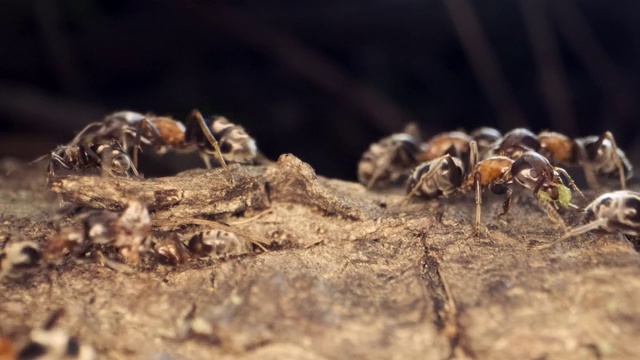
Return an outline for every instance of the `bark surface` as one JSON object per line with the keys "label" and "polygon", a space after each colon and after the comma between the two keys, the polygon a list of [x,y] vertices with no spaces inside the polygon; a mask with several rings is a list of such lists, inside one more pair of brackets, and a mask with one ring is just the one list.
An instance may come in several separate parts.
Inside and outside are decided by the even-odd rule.
{"label": "bark surface", "polygon": [[[310,166],[291,155],[283,155],[275,164],[262,167],[232,167],[235,182],[230,185],[222,170],[194,170],[171,177],[139,180],[70,175],[45,181],[42,168],[21,167],[0,180],[0,230],[6,243],[23,239],[43,244],[56,232],[53,217],[63,201],[100,209],[121,210],[130,199],[139,199],[149,205],[156,237],[177,233],[184,238],[198,231],[219,227],[236,233],[241,240],[263,244],[267,252],[254,245],[248,253],[208,259],[192,259],[178,266],[155,265],[129,273],[116,271],[91,258],[82,261],[66,258],[61,263],[44,265],[27,276],[3,279],[0,285],[0,334],[20,347],[30,328],[39,326],[58,307],[67,310],[57,326],[95,348],[101,358],[118,359],[361,359],[635,359],[640,334],[640,257],[631,241],[618,234],[590,233],[539,251],[535,246],[555,240],[563,232],[552,224],[527,192],[516,196],[509,214],[497,221],[501,198],[489,195],[483,208],[484,236],[473,237],[474,200],[471,194],[433,201],[416,200],[401,206],[402,192],[370,192],[358,184],[318,177]],[[580,214],[564,213],[569,223],[578,223]],[[8,160],[1,164],[3,173],[11,164]]]}

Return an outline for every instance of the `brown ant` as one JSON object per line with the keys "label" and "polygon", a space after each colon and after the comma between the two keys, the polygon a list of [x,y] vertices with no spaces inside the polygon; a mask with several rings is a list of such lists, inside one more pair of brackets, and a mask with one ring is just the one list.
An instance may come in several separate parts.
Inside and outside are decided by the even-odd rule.
{"label": "brown ant", "polygon": [[128,171],[131,170],[137,178],[139,175],[130,158],[120,144],[115,140],[111,140],[109,144],[62,145],[53,150],[49,156],[50,160],[47,172],[48,176],[55,176],[55,168],[62,168],[76,172],[81,172],[94,170],[99,170],[102,175],[119,176],[129,176]]}
{"label": "brown ant", "polygon": [[360,183],[366,186],[370,189],[376,186],[382,186],[397,183],[405,178],[410,169],[417,165],[416,157],[419,151],[420,142],[415,125],[411,124],[406,127],[404,132],[396,133],[384,138],[377,142],[370,145],[369,149],[363,154],[358,164],[358,179]]}
{"label": "brown ant", "polygon": [[422,144],[420,153],[417,156],[417,160],[420,162],[430,161],[440,157],[446,154],[460,158],[464,154],[469,152],[469,143],[472,139],[469,135],[462,131],[453,131],[439,134],[433,137],[427,142]]}
{"label": "brown ant", "polygon": [[423,196],[429,199],[438,197],[442,195],[446,197],[457,191],[462,182],[464,174],[464,166],[459,158],[447,154],[433,160],[420,164],[414,170],[408,181],[407,194],[406,200],[413,196]]}
{"label": "brown ant", "polygon": [[617,172],[619,176],[621,189],[626,189],[626,182],[632,175],[632,166],[621,149],[618,148],[614,137],[612,133],[608,131],[599,136],[589,136],[572,140],[564,135],[553,132],[543,131],[538,136],[542,145],[540,152],[557,164],[576,165],[583,167],[586,179],[590,187],[596,189],[601,188],[595,174],[613,175]]}
{"label": "brown ant", "polygon": [[[583,196],[569,175],[564,169],[552,166],[545,157],[533,151],[525,151],[515,160],[505,156],[494,156],[478,162],[471,168],[461,186],[461,191],[475,190],[476,208],[475,231],[477,236],[479,233],[481,216],[482,188],[488,188],[494,193],[500,195],[507,194],[502,206],[502,211],[498,216],[504,216],[508,211],[511,203],[512,189],[508,186],[515,181],[522,186],[532,190],[535,197],[539,199],[540,205],[547,208],[547,214],[553,221],[563,223],[559,215],[548,202],[558,203],[566,207],[570,205],[570,191],[565,187],[560,175],[561,174],[566,178],[571,188]],[[477,157],[477,144],[471,142],[471,164]]]}

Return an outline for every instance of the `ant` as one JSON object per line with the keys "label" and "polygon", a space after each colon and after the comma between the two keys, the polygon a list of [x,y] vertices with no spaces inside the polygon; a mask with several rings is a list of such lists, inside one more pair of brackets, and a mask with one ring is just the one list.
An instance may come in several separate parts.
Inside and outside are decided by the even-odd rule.
{"label": "ant", "polygon": [[421,162],[430,161],[440,157],[446,154],[460,158],[462,154],[469,152],[469,144],[472,139],[469,135],[462,131],[454,131],[450,132],[447,132],[436,135],[426,142],[421,145],[421,150],[416,159]]}
{"label": "ant", "polygon": [[105,246],[116,248],[126,261],[135,264],[139,263],[140,254],[150,250],[150,245],[154,239],[151,230],[151,220],[148,210],[145,205],[137,201],[132,201],[124,211],[120,213],[104,210],[93,210],[79,215],[79,222],[73,225],[60,228],[54,236],[49,239],[43,250],[47,258],[54,259],[67,252],[79,257],[85,254],[94,246],[101,248]]}
{"label": "ant", "polygon": [[591,188],[596,189],[601,188],[595,174],[612,175],[618,172],[621,188],[626,190],[626,182],[632,175],[632,166],[622,150],[618,148],[614,137],[612,133],[608,131],[599,136],[589,136],[572,140],[567,136],[555,132],[543,131],[538,136],[541,146],[540,152],[551,160],[557,164],[564,164],[572,166],[577,165],[583,168],[587,182]]}
{"label": "ant", "polygon": [[128,171],[131,170],[137,178],[139,173],[124,149],[114,138],[109,144],[60,145],[49,154],[50,160],[47,171],[48,176],[54,176],[56,167],[61,167],[68,170],[79,172],[87,170],[94,170],[99,169],[103,175],[108,175],[112,176],[121,175],[129,176]]}
{"label": "ant", "polygon": [[441,195],[448,196],[457,191],[462,182],[464,174],[464,168],[462,162],[459,158],[447,154],[433,160],[418,165],[414,170],[408,181],[407,193],[406,200],[415,195],[421,195],[429,199],[435,198]]}
{"label": "ant", "polygon": [[524,153],[528,151],[533,151],[537,152],[540,150],[541,146],[540,142],[535,134],[526,128],[516,128],[506,133],[502,138],[498,139],[482,153],[482,159],[486,159],[495,156],[504,156],[514,160],[521,156]]}
{"label": "ant", "polygon": [[498,141],[500,141],[503,137],[502,133],[495,128],[487,127],[481,127],[474,130],[470,133],[471,138],[476,142],[478,147],[479,153],[483,153],[494,144]]}
{"label": "ant", "polygon": [[369,149],[363,154],[358,164],[358,181],[370,189],[376,186],[382,186],[399,182],[406,177],[408,171],[418,163],[416,157],[420,150],[420,143],[415,124],[409,124],[403,132],[393,134],[384,138],[377,142],[370,145]]}
{"label": "ant", "polygon": [[[515,181],[522,186],[533,191],[534,196],[539,199],[540,205],[547,208],[547,215],[555,222],[564,223],[553,207],[547,202],[558,203],[565,207],[570,206],[571,193],[560,178],[561,174],[567,179],[570,187],[584,197],[571,178],[564,169],[552,166],[545,157],[534,151],[525,151],[515,160],[505,156],[493,156],[478,162],[471,166],[469,171],[460,188],[463,191],[475,190],[476,209],[475,230],[477,236],[479,233],[481,216],[482,188],[488,188],[497,195],[507,195],[502,207],[502,212],[498,214],[498,218],[504,215],[509,211],[513,190],[508,186]],[[477,160],[477,145],[474,140],[470,145],[471,151],[471,165]]]}
{"label": "ant", "polygon": [[[200,112],[194,109],[187,118],[186,126],[181,122],[168,117],[161,117],[150,114],[145,115],[129,111],[122,111],[108,115],[101,121],[91,123],[78,133],[70,144],[74,145],[87,142],[101,143],[115,138],[120,140],[124,145],[124,149],[129,149],[129,140],[133,137],[133,164],[137,167],[137,154],[141,144],[151,146],[157,154],[163,154],[170,150],[181,153],[188,153],[198,150],[201,157],[207,168],[211,168],[210,155],[216,156],[224,169],[230,173],[225,161],[245,163],[254,161],[257,155],[257,149],[254,141],[242,127],[230,123],[226,118],[220,117],[214,118],[209,127]],[[216,135],[221,138],[221,145],[216,139]]]}
{"label": "ant", "polygon": [[640,235],[640,193],[626,190],[620,190],[600,195],[584,209],[586,224],[572,229],[563,235],[559,241],[582,234],[595,229],[602,229],[609,232],[619,231],[627,235],[637,236]]}
{"label": "ant", "polygon": [[59,319],[65,313],[64,309],[58,309],[50,314],[41,328],[35,328],[30,331],[29,340],[18,353],[16,359],[66,359],[93,360],[97,358],[95,351],[91,346],[85,344],[81,344],[75,336],[71,336],[63,330],[54,328]]}

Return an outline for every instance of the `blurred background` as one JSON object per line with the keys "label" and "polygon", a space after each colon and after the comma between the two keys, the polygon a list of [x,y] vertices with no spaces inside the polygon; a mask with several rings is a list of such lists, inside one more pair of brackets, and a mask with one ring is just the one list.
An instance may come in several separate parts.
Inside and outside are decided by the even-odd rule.
{"label": "blurred background", "polygon": [[[0,0],[0,155],[30,160],[71,139],[86,124],[116,110],[127,109],[183,118],[195,107],[207,115],[222,114],[246,128],[267,156],[275,160],[280,153],[290,152],[312,165],[320,175],[355,180],[357,160],[373,141],[400,129],[411,120],[419,123],[425,138],[442,131],[489,126],[504,130],[525,125],[533,130],[553,129],[571,136],[598,134],[610,129],[635,164],[639,164],[640,26],[640,1],[556,0],[303,0],[199,1],[37,0]],[[145,157],[140,167],[147,175],[169,174],[189,166],[202,166],[196,154],[189,157]]]}

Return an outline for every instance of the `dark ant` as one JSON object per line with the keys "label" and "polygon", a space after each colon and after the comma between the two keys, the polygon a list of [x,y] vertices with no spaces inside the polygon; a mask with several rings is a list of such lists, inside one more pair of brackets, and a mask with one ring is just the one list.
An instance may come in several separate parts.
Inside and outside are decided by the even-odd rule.
{"label": "dark ant", "polygon": [[118,249],[123,258],[128,262],[135,264],[139,263],[140,253],[148,251],[153,238],[151,231],[151,220],[147,208],[141,203],[133,200],[121,214],[105,210],[94,210],[79,215],[79,222],[75,225],[61,228],[46,244],[43,251],[46,258],[55,259],[67,251],[78,257],[86,253],[94,245],[102,247],[106,245]]}
{"label": "dark ant", "polygon": [[53,150],[49,156],[50,160],[47,172],[49,176],[55,176],[55,169],[61,167],[76,172],[83,172],[89,170],[99,170],[102,175],[118,176],[129,176],[128,171],[131,170],[137,178],[139,173],[124,149],[116,140],[111,140],[109,144],[62,145]]}
{"label": "dark ant", "polygon": [[609,232],[620,232],[627,236],[636,236],[640,235],[640,193],[627,190],[621,190],[603,194],[589,204],[584,210],[584,217],[586,224],[573,228],[566,232],[559,239],[547,244],[536,247],[542,249],[550,247],[562,241],[591,231],[600,229]]}
{"label": "dark ant", "polygon": [[66,359],[93,360],[97,358],[95,351],[91,346],[87,345],[81,344],[76,337],[71,336],[62,330],[54,328],[59,319],[64,313],[64,309],[58,309],[51,314],[46,320],[41,328],[32,329],[29,336],[29,341],[20,351],[17,355],[16,359],[20,360],[25,359]]}
{"label": "dark ant", "polygon": [[471,138],[477,143],[479,153],[482,154],[494,144],[499,141],[504,137],[501,132],[496,129],[488,127],[481,127],[474,130],[470,133]]}
{"label": "dark ant", "polygon": [[[532,190],[535,197],[539,199],[539,204],[547,209],[547,214],[552,221],[564,224],[562,219],[549,202],[567,207],[570,205],[571,193],[560,177],[560,173],[564,176],[573,190],[584,196],[576,186],[571,178],[564,169],[552,166],[545,157],[533,151],[526,151],[515,160],[505,156],[494,156],[478,162],[471,168],[461,186],[462,191],[475,190],[476,208],[475,231],[478,236],[481,221],[482,188],[488,188],[494,193],[500,195],[507,194],[502,206],[502,212],[498,214],[499,218],[508,212],[511,203],[512,189],[508,186],[515,181],[522,186]],[[477,144],[471,142],[471,153],[472,165],[477,157]]]}
{"label": "dark ant", "polygon": [[[116,112],[107,116],[101,121],[90,123],[69,144],[74,145],[89,142],[99,143],[109,141],[115,138],[123,142],[125,150],[133,145],[133,164],[137,167],[137,152],[142,144],[151,146],[157,154],[162,154],[168,151],[173,151],[181,153],[188,153],[198,150],[207,168],[211,168],[210,155],[216,156],[224,169],[230,173],[225,161],[246,163],[254,160],[257,152],[254,140],[245,132],[243,128],[232,124],[224,118],[215,118],[209,127],[198,110],[193,110],[187,118],[186,126],[181,122],[168,117],[161,117],[150,114],[145,115],[129,111]],[[224,147],[222,151],[214,133],[223,138],[221,142]]]}
{"label": "dark ant", "polygon": [[9,275],[9,274],[18,275],[29,269],[36,268],[39,264],[41,253],[39,247],[35,242],[29,241],[23,241],[7,244],[0,252],[0,280]]}
{"label": "dark ant", "polygon": [[529,130],[524,128],[517,128],[508,132],[485,151],[482,155],[481,159],[486,159],[495,156],[504,156],[514,160],[521,156],[524,153],[528,151],[534,151],[538,152],[542,146],[536,135]]}
{"label": "dark ant", "polygon": [[610,232],[618,231],[626,235],[631,235],[636,236],[640,235],[640,193],[626,190],[620,190],[600,195],[584,209],[586,224],[572,229],[563,235],[560,240],[562,240],[582,234],[595,229],[601,229]]}
{"label": "dark ant", "polygon": [[219,256],[225,255],[237,251],[242,250],[242,244],[235,234],[226,231],[218,230],[207,230],[193,235],[189,240],[187,247],[191,252],[197,256],[208,256],[212,254]]}
{"label": "dark ant", "polygon": [[404,199],[407,200],[413,196],[423,196],[429,199],[438,197],[442,195],[446,197],[457,191],[462,182],[464,174],[464,166],[459,158],[447,154],[436,159],[421,164],[416,167],[409,179],[407,189],[408,196]]}
{"label": "dark ant", "polygon": [[410,169],[417,165],[416,157],[419,151],[420,143],[415,125],[409,124],[403,133],[396,133],[384,138],[377,142],[370,145],[369,149],[363,154],[358,164],[358,179],[360,183],[366,186],[370,189],[376,186],[383,186],[397,183],[405,178]]}

